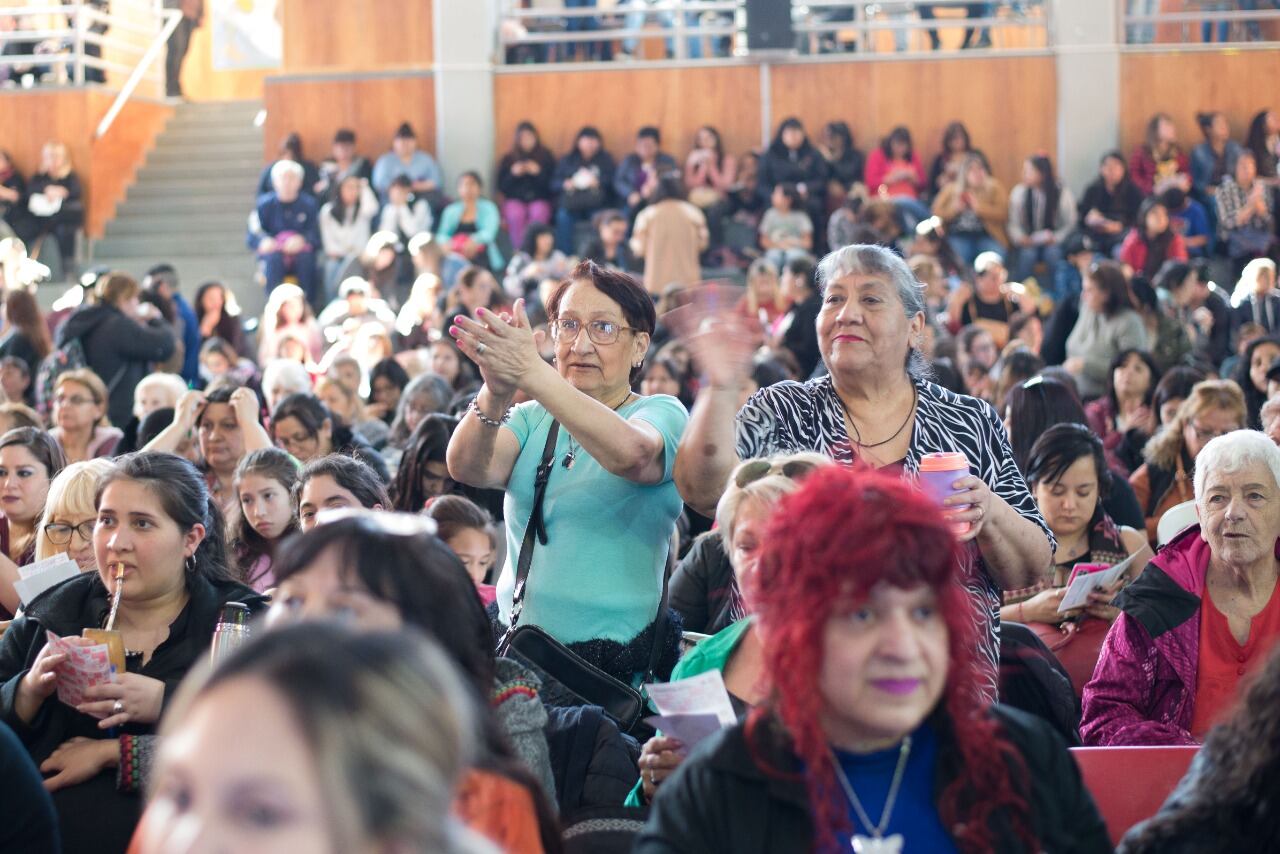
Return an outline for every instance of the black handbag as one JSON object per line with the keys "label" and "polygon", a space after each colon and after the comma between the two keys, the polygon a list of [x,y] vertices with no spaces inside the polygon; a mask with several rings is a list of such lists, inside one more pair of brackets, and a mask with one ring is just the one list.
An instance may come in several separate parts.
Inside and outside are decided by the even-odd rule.
{"label": "black handbag", "polygon": [[[510,626],[497,644],[497,654],[514,658],[549,676],[581,701],[580,705],[598,705],[625,733],[635,729],[647,710],[647,702],[638,690],[606,673],[579,656],[538,626],[517,626],[522,609],[535,541],[547,544],[543,507],[547,484],[555,463],[554,458],[560,423],[553,421],[535,478],[533,507],[518,557],[513,595]],[[644,682],[651,682],[664,646],[667,629],[668,582],[664,571],[662,594],[655,624],[654,638]]]}

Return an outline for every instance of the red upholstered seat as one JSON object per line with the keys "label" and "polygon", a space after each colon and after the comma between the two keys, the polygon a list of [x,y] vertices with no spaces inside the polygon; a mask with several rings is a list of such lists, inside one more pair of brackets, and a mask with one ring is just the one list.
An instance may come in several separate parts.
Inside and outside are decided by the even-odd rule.
{"label": "red upholstered seat", "polygon": [[1199,748],[1191,746],[1160,746],[1156,747],[1095,747],[1075,748],[1071,751],[1080,767],[1085,785],[1091,793],[1106,823],[1113,844],[1117,843],[1130,828],[1155,814],[1184,775]]}

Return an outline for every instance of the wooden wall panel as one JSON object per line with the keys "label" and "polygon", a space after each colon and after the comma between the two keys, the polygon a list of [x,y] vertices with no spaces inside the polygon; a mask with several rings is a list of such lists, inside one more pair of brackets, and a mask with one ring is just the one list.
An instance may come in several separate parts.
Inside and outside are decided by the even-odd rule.
{"label": "wooden wall panel", "polygon": [[1022,161],[1033,151],[1056,153],[1056,72],[1052,57],[1010,57],[945,60],[791,64],[772,67],[772,113],[775,124],[792,114],[802,120],[812,136],[828,121],[842,119],[849,123],[859,148],[866,152],[899,123],[908,127],[926,169],[941,147],[941,131],[950,120],[964,120],[976,146],[987,154],[996,175],[1008,188],[1020,178]]}
{"label": "wooden wall panel", "polygon": [[761,133],[760,74],[754,66],[660,69],[626,69],[584,72],[538,72],[495,75],[495,116],[496,150],[503,153],[511,147],[515,126],[526,118],[539,127],[544,143],[558,155],[567,152],[579,127],[590,123],[599,128],[609,151],[619,158],[631,150],[633,137],[639,127],[653,123],[662,129],[664,148],[682,161],[698,128],[707,123],[719,128],[728,151],[740,152],[758,145]]}
{"label": "wooden wall panel", "polygon": [[68,146],[73,165],[84,186],[86,213],[86,231],[92,238],[100,236],[149,149],[172,112],[172,107],[148,101],[130,101],[102,141],[91,141],[96,126],[111,104],[114,95],[107,92],[87,90],[11,92],[0,95],[0,147],[9,151],[21,172],[28,177],[39,169],[40,149],[47,140],[60,140]]}
{"label": "wooden wall panel", "polygon": [[1121,57],[1121,136],[1125,154],[1142,141],[1146,123],[1155,112],[1165,112],[1173,116],[1185,149],[1189,150],[1203,140],[1194,118],[1198,111],[1222,110],[1230,122],[1233,137],[1243,143],[1252,117],[1262,109],[1276,107],[1266,82],[1280,78],[1280,50],[1244,50],[1240,51],[1145,53],[1126,54]]}
{"label": "wooden wall panel", "polygon": [[370,70],[429,66],[433,58],[432,0],[363,0],[355,4],[347,0],[281,0],[285,19],[289,24],[284,31],[284,68],[286,72],[320,70]]}
{"label": "wooden wall panel", "polygon": [[211,40],[211,25],[207,11],[204,24],[194,31],[182,71],[183,91],[188,100],[202,102],[216,101],[259,100],[263,97],[265,78],[280,73],[280,69],[259,69],[235,71],[220,71],[213,68]]}
{"label": "wooden wall panel", "polygon": [[264,160],[274,160],[280,142],[288,132],[295,131],[301,135],[307,157],[319,161],[329,153],[334,132],[343,126],[357,131],[359,152],[372,160],[389,149],[392,137],[399,124],[406,120],[413,125],[421,146],[428,151],[434,151],[436,128],[434,80],[428,73],[405,76],[307,80],[292,78],[273,78],[266,82],[265,102],[267,119],[264,129]]}

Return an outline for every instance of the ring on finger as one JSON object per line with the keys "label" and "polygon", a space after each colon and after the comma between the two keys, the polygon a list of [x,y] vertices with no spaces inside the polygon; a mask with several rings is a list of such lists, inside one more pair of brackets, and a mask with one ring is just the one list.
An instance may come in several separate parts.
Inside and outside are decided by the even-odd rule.
{"label": "ring on finger", "polygon": [[487,345],[481,342],[476,345],[476,351],[478,355],[483,355],[487,349]]}
{"label": "ring on finger", "polygon": [[113,705],[112,710],[112,714],[117,715],[124,713],[124,706],[122,700],[116,700]]}

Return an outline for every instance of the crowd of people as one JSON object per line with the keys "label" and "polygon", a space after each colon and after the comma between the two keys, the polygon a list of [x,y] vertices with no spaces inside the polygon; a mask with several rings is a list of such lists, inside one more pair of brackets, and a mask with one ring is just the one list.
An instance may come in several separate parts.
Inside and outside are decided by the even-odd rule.
{"label": "crowd of people", "polygon": [[[331,162],[310,165],[294,138],[267,171],[250,233],[272,288],[263,317],[247,324],[221,282],[185,288],[171,265],[157,264],[142,278],[92,269],[45,314],[34,299],[19,238],[0,243],[4,314],[0,374],[0,761],[8,772],[0,848],[16,851],[184,851],[198,838],[235,850],[573,851],[796,851],[827,850],[1108,851],[1110,836],[1067,746],[1207,745],[1167,809],[1125,839],[1123,851],[1164,851],[1168,839],[1271,838],[1265,784],[1277,764],[1261,705],[1277,691],[1280,620],[1280,340],[1273,203],[1280,123],[1264,111],[1247,146],[1233,143],[1220,115],[1204,116],[1205,142],[1186,157],[1166,115],[1129,159],[1109,152],[1079,204],[1039,154],[1007,195],[958,123],[928,173],[900,127],[864,159],[847,127],[829,126],[819,147],[792,118],[756,161],[731,158],[708,127],[682,169],[649,127],[617,169],[590,127],[558,163],[524,124],[499,171],[500,204],[467,172],[448,198],[437,165],[402,127],[392,151],[370,163],[340,130]],[[651,726],[643,685],[717,674],[737,722],[695,746]],[[698,284],[705,252],[722,249],[746,212],[756,217],[743,286]],[[72,653],[108,627],[123,643],[114,678],[78,692]],[[210,642],[230,609],[249,621],[249,643],[208,665]],[[38,562],[66,554],[79,572],[27,599]],[[506,263],[496,235],[523,229],[518,263]],[[1073,583],[1106,570],[1108,581],[1074,595]]]}

